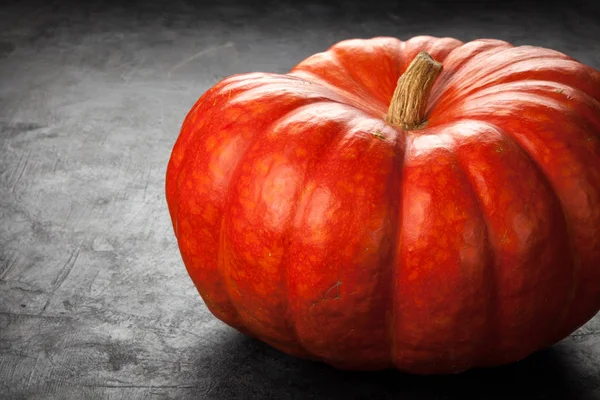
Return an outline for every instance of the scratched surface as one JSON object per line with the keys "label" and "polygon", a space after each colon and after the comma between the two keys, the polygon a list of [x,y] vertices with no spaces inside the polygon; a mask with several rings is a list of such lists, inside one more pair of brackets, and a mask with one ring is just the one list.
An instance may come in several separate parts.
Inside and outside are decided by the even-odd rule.
{"label": "scratched surface", "polygon": [[220,79],[230,74],[252,71],[285,72],[303,58],[345,38],[389,35],[404,38],[419,34],[453,36],[462,40],[489,37],[556,48],[600,69],[600,11],[595,2],[569,1],[569,8],[550,5],[540,8],[515,1],[469,9],[423,1],[411,6],[369,2],[305,2],[300,6],[288,1],[246,5],[232,1],[198,2],[168,0],[118,6],[98,1],[86,5],[56,1],[4,1],[0,13],[0,399],[305,399],[461,399],[465,398],[600,399],[600,320],[598,316],[564,341],[517,364],[493,370],[475,371],[453,377],[417,378],[388,371],[365,374],[336,371],[324,365],[292,359],[232,330],[210,316],[185,273],[172,233],[163,193],[165,167],[182,119],[197,97]]}

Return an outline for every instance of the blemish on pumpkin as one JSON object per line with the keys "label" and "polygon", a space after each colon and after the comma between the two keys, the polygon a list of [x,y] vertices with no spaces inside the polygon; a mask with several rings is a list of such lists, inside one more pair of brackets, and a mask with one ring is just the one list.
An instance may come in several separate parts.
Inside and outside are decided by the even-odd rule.
{"label": "blemish on pumpkin", "polygon": [[382,140],[385,140],[385,135],[380,131],[374,131],[376,132],[371,132],[372,135]]}
{"label": "blemish on pumpkin", "polygon": [[313,191],[316,187],[316,183],[313,181],[309,182],[307,182],[302,190],[305,193],[309,193]]}
{"label": "blemish on pumpkin", "polygon": [[258,260],[258,265],[264,273],[271,274],[269,275],[275,274],[279,271],[280,257],[272,257],[270,252],[269,255],[270,256],[262,257]]}
{"label": "blemish on pumpkin", "polygon": [[326,291],[324,295],[324,298],[325,300],[329,293],[330,292],[335,289],[336,295],[336,297],[331,300],[338,300],[341,298],[340,291],[339,287],[341,286],[342,282],[338,280],[335,284]]}
{"label": "blemish on pumpkin", "polygon": [[340,158],[347,159],[354,159],[358,156],[357,155],[356,149],[352,148],[350,149],[348,149],[341,154],[342,157]]}
{"label": "blemish on pumpkin", "polygon": [[297,147],[299,148],[296,148],[295,153],[297,157],[305,157],[307,154],[307,150],[301,147]]}
{"label": "blemish on pumpkin", "polygon": [[238,280],[243,279],[247,276],[246,272],[242,269],[232,269],[231,271],[231,275],[234,279]]}
{"label": "blemish on pumpkin", "polygon": [[267,257],[271,257],[277,259],[281,259],[283,255],[283,248],[279,246],[267,247],[266,246],[263,248],[263,252]]}
{"label": "blemish on pumpkin", "polygon": [[216,140],[215,136],[210,136],[206,141],[206,149],[209,151],[213,150],[217,143],[217,138]]}
{"label": "blemish on pumpkin", "polygon": [[[311,308],[318,304],[319,304],[327,300],[340,300],[341,298],[340,287],[342,283],[342,282],[338,280],[335,284],[325,291],[325,292],[322,297],[318,300],[313,302],[311,306]],[[331,297],[332,293],[332,292],[335,293],[335,297]]]}

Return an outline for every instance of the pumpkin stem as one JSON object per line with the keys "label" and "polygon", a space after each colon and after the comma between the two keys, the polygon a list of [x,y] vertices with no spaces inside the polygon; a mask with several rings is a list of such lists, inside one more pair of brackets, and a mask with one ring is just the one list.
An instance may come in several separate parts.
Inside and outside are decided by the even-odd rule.
{"label": "pumpkin stem", "polygon": [[407,130],[423,128],[426,124],[425,116],[428,102],[432,87],[442,70],[442,64],[436,61],[427,52],[421,52],[414,59],[399,79],[390,104],[386,118],[387,122]]}

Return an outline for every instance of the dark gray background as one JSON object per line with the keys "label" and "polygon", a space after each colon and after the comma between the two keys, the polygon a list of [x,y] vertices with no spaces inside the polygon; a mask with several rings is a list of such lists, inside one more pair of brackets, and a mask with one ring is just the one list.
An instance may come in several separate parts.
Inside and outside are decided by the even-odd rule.
{"label": "dark gray background", "polygon": [[172,232],[163,193],[165,167],[181,123],[189,108],[204,91],[228,74],[252,71],[284,72],[304,58],[346,38],[388,35],[404,39],[420,34],[455,37],[465,41],[486,36],[557,49],[600,69],[600,12],[596,2],[571,1],[561,6],[514,2],[468,5],[416,1],[412,5],[400,2],[266,2],[251,4],[229,1],[213,2],[171,0],[130,2],[125,7],[100,1],[87,4],[43,1],[3,1],[0,12],[0,398],[17,399],[248,399],[462,399],[469,397],[491,399],[600,399],[600,316],[556,346],[511,366],[447,377],[414,377],[390,371],[374,373],[341,372],[321,364],[292,359],[225,326],[209,314],[184,270]]}

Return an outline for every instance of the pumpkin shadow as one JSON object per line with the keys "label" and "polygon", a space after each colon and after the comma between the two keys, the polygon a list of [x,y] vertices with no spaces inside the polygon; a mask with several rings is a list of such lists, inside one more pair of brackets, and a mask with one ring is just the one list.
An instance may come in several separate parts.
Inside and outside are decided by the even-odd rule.
{"label": "pumpkin shadow", "polygon": [[257,340],[236,333],[223,345],[213,347],[214,354],[204,354],[198,362],[198,380],[206,382],[207,377],[211,382],[209,390],[203,389],[195,398],[226,399],[416,399],[422,400],[476,399],[575,399],[578,390],[576,371],[570,370],[555,347],[546,349],[516,363],[500,367],[471,370],[460,374],[444,376],[419,376],[401,373],[394,370],[371,372],[344,371],[338,370],[321,363],[297,359],[286,355]]}

